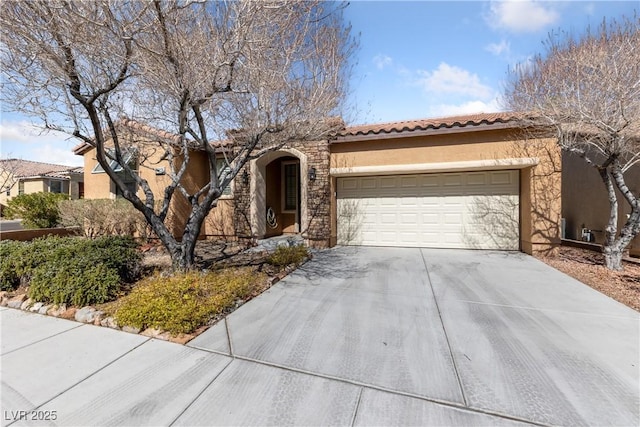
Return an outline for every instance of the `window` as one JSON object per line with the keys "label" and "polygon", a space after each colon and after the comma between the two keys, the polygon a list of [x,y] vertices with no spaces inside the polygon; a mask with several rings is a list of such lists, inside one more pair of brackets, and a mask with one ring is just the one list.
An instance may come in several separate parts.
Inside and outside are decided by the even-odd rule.
{"label": "window", "polygon": [[[124,162],[133,170],[135,170],[137,166],[135,156],[135,150],[129,150],[123,149],[122,152]],[[107,159],[109,162],[109,167],[115,171],[113,172],[123,172],[124,168],[115,160],[110,160],[107,155]],[[101,173],[105,173],[104,169],[98,162],[91,172],[94,174]],[[107,149],[107,154],[115,158],[115,151],[112,149]]]}
{"label": "window", "polygon": [[58,180],[49,180],[49,192],[52,193],[59,193],[57,194],[63,193],[63,182]]}
{"label": "window", "polygon": [[20,195],[24,194],[24,181],[19,181],[18,184],[18,195]]}
{"label": "window", "polygon": [[282,166],[283,166],[283,212],[296,212],[298,207],[298,186],[299,164],[294,162],[283,162]]}
{"label": "window", "polygon": [[[229,166],[224,158],[217,158],[216,161],[216,168],[218,175],[219,179],[221,177],[230,171],[230,167]],[[228,186],[224,188],[222,192],[222,196],[232,196],[231,185],[230,183]]]}

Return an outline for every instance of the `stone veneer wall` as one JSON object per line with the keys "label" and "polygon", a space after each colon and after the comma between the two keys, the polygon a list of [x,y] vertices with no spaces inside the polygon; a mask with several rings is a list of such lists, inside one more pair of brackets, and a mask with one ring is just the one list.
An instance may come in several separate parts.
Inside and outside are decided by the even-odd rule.
{"label": "stone veneer wall", "polygon": [[250,212],[251,195],[250,194],[250,183],[244,184],[242,176],[245,172],[250,175],[250,166],[248,162],[239,172],[234,180],[233,196],[234,195],[233,221],[236,237],[241,241],[253,240],[255,238],[251,229]]}
{"label": "stone veneer wall", "polygon": [[329,145],[327,141],[322,141],[318,142],[314,142],[294,147],[307,155],[307,161],[309,169],[313,167],[316,169],[316,181],[308,181],[307,199],[308,228],[302,231],[302,235],[307,241],[309,246],[321,248],[329,246],[331,233],[330,202],[330,156]]}
{"label": "stone veneer wall", "polygon": [[[308,181],[307,197],[308,228],[301,230],[302,236],[310,247],[328,247],[330,242],[330,162],[329,144],[326,140],[322,141],[291,143],[282,148],[291,148],[304,153],[307,157],[307,169],[299,172],[308,176],[308,170],[312,167],[316,169],[316,181]],[[234,220],[236,236],[242,240],[257,238],[253,234],[251,229],[250,206],[251,202],[250,185],[242,183],[243,170],[238,175],[234,191]],[[247,164],[244,169],[250,174],[250,168]]]}

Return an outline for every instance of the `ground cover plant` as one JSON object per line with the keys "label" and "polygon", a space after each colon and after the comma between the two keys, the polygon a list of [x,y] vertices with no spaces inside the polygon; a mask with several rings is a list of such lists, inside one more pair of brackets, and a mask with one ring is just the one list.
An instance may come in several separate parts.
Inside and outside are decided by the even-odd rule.
{"label": "ground cover plant", "polygon": [[218,271],[177,273],[169,277],[156,274],[140,281],[130,293],[119,301],[114,314],[119,325],[126,325],[141,329],[154,328],[167,331],[173,334],[190,333],[199,327],[205,325],[214,318],[228,311],[235,306],[236,302],[242,302],[260,292],[266,284],[267,275],[252,268],[232,269]]}
{"label": "ground cover plant", "polygon": [[303,245],[296,245],[292,246],[278,246],[274,252],[268,257],[267,262],[272,265],[277,266],[284,266],[292,264],[298,266],[309,257],[309,253],[307,247]]}

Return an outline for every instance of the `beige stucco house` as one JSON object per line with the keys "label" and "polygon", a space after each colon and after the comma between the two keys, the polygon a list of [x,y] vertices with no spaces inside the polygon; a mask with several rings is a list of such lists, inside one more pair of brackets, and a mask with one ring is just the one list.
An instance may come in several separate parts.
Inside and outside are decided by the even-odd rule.
{"label": "beige stucco house", "polygon": [[[520,250],[529,253],[551,250],[560,243],[562,196],[561,155],[553,140],[526,140],[520,135],[515,119],[507,113],[496,113],[347,127],[329,140],[291,144],[252,161],[241,171],[204,224],[201,236],[234,239],[258,239],[288,233],[299,233],[311,246],[359,245]],[[113,198],[118,196],[113,184],[97,164],[94,148],[82,143],[74,149],[76,154],[83,155],[87,198]],[[167,179],[162,159],[144,155],[145,164],[136,169],[152,186],[154,193],[160,196]],[[188,185],[197,188],[206,182],[208,171],[206,157],[193,154],[187,179]],[[134,132],[153,142],[154,138],[172,138],[170,135],[133,122],[127,122]],[[177,234],[186,211],[185,201],[178,197],[172,207],[172,217]]]}
{"label": "beige stucco house", "polygon": [[48,192],[66,194],[72,199],[84,198],[84,175],[82,167],[75,167],[18,159],[2,159],[0,163],[0,204],[5,205],[12,198],[20,194],[27,194],[41,192]]}

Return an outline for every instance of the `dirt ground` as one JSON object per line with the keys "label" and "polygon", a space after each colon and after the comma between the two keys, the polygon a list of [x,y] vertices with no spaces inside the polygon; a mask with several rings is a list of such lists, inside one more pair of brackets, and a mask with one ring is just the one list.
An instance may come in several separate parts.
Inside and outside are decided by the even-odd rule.
{"label": "dirt ground", "polygon": [[610,297],[640,312],[640,259],[636,262],[624,262],[624,271],[616,272],[606,269],[603,265],[603,254],[583,249],[561,246],[557,256],[540,258],[542,261]]}

